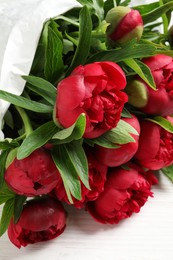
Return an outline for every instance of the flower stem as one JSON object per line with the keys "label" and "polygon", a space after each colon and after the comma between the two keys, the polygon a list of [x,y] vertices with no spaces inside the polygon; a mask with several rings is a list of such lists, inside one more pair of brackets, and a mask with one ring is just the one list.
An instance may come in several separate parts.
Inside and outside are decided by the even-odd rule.
{"label": "flower stem", "polygon": [[[166,14],[163,14],[162,16],[163,26],[163,30],[165,35],[167,35],[168,31],[168,24],[169,26],[168,21]],[[163,0],[159,0],[160,6],[163,6]]]}
{"label": "flower stem", "polygon": [[23,108],[16,106],[15,107],[16,109],[20,115],[24,124],[25,130],[25,132],[26,136],[27,136],[32,133],[33,129],[32,128],[31,123],[28,116]]}

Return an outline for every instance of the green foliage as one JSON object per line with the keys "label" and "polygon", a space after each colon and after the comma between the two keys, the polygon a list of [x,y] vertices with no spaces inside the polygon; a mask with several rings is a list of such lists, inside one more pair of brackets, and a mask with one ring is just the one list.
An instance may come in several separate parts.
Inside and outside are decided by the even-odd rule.
{"label": "green foliage", "polygon": [[42,113],[51,113],[53,111],[53,107],[52,106],[41,103],[34,101],[28,99],[24,97],[15,95],[5,91],[1,90],[0,91],[0,99],[2,99],[9,102],[14,105],[30,110],[35,112]]}
{"label": "green foliage", "polygon": [[52,137],[52,142],[55,144],[59,144],[68,143],[74,140],[78,140],[82,138],[85,130],[86,124],[86,118],[85,114],[81,114],[76,121],[72,126],[68,128],[62,129],[58,132]]}
{"label": "green foliage", "polygon": [[173,182],[173,165],[171,165],[167,167],[161,169],[164,174]]}
{"label": "green foliage", "polygon": [[35,150],[38,148],[39,148],[46,144],[59,130],[59,128],[55,125],[53,121],[51,121],[42,125],[32,132],[29,136],[25,138],[21,145],[18,149],[17,153],[17,157],[19,160],[24,158],[28,156]]}
{"label": "green foliage", "polygon": [[77,48],[75,52],[70,66],[66,74],[69,75],[76,66],[77,68],[77,66],[85,63],[89,53],[91,41],[91,36],[92,26],[91,17],[88,9],[85,5],[81,10],[79,18],[79,25],[80,23],[79,32],[79,38]]}
{"label": "green foliage", "polygon": [[129,59],[124,61],[129,67],[137,73],[140,77],[141,78],[153,89],[156,90],[156,88],[154,80],[150,70],[148,66],[147,66],[143,63],[141,61],[132,59]]}
{"label": "green foliage", "polygon": [[135,142],[134,138],[130,135],[132,134],[139,135],[139,133],[129,124],[123,120],[120,120],[117,125],[116,127],[97,138],[91,139],[86,141],[90,144],[95,144],[108,148],[119,148],[119,145],[125,144],[131,142]]}
{"label": "green foliage", "polygon": [[167,131],[173,134],[173,124],[169,121],[163,117],[160,116],[156,116],[151,119],[149,118],[146,119],[148,120],[156,124],[157,124],[163,128]]}
{"label": "green foliage", "polygon": [[62,40],[59,36],[57,32],[58,29],[54,27],[53,26],[53,30],[49,25],[48,27],[48,39],[46,49],[45,61],[45,65],[44,72],[46,79],[52,83],[56,82],[61,76],[64,70],[63,57],[62,59],[63,45]]}

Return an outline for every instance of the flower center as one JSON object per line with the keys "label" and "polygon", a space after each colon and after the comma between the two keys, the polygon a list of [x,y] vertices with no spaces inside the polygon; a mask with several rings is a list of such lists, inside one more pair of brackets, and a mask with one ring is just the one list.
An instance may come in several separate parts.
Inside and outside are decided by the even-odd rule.
{"label": "flower center", "polygon": [[170,163],[170,161],[173,161],[173,139],[172,134],[166,131],[162,128],[161,127],[160,144],[160,148],[156,156],[156,159],[161,159],[166,163]]}

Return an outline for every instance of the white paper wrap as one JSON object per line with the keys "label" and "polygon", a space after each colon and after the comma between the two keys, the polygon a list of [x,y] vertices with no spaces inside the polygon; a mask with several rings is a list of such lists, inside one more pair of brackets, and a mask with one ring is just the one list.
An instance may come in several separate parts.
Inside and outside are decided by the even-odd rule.
{"label": "white paper wrap", "polygon": [[[0,30],[1,31],[0,38],[0,68],[1,72],[0,79],[0,89],[19,95],[22,93],[25,83],[25,82],[21,77],[21,75],[28,75],[31,67],[38,42],[43,25],[45,20],[63,13],[69,9],[73,7],[78,5],[77,0],[62,0],[64,1],[54,0],[0,0],[0,13],[1,17]],[[3,136],[2,128],[3,118],[9,106],[9,103],[2,100],[0,100],[0,140]],[[140,3],[136,0],[131,1],[132,6]],[[144,0],[142,4],[152,2],[155,0]]]}
{"label": "white paper wrap", "polygon": [[[3,35],[3,30],[6,38],[9,37],[6,42],[3,36],[0,39],[2,42],[2,46],[4,43],[6,44],[4,52],[1,51],[0,56],[0,63],[3,55],[0,79],[0,89],[10,92],[17,95],[21,94],[24,88],[25,82],[21,77],[21,75],[28,75],[31,67],[40,35],[45,20],[63,13],[72,7],[77,6],[77,2],[74,0],[65,0],[61,1],[55,0],[24,0],[26,1],[19,0],[17,4],[12,7],[10,1],[6,0],[6,1],[0,3],[0,14],[4,14],[3,15],[8,23],[4,24],[4,29],[3,26],[3,22],[0,26],[2,35]],[[3,118],[9,106],[9,103],[2,100],[0,100],[0,129],[2,128]],[[0,139],[3,139],[3,132],[0,130],[0,135]],[[12,28],[12,26],[14,19],[16,22]],[[5,35],[5,32],[11,33],[9,35]],[[4,13],[4,11],[9,12],[11,13]],[[14,10],[11,8],[15,8]]]}

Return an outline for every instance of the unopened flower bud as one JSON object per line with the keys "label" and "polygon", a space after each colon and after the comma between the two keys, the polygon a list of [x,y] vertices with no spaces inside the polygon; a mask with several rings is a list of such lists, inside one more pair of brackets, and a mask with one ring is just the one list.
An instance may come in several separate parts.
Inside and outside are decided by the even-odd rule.
{"label": "unopened flower bud", "polygon": [[107,35],[109,39],[112,44],[117,44],[115,43],[121,44],[125,43],[135,38],[138,40],[141,38],[143,31],[143,21],[141,16],[139,12],[128,7],[120,6],[112,8],[107,14],[105,18],[106,22],[110,24],[107,29]]}
{"label": "unopened flower bud", "polygon": [[128,96],[128,103],[136,107],[141,108],[145,107],[147,103],[148,100],[147,89],[144,83],[138,80],[134,80],[130,82],[127,85],[125,90]]}

